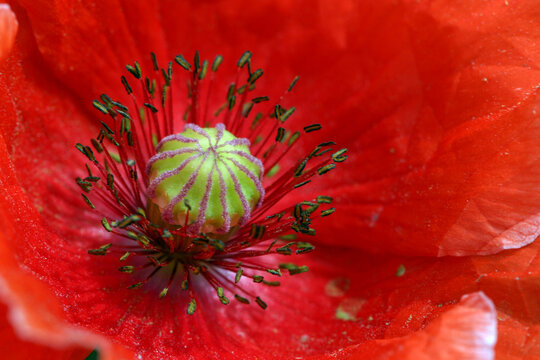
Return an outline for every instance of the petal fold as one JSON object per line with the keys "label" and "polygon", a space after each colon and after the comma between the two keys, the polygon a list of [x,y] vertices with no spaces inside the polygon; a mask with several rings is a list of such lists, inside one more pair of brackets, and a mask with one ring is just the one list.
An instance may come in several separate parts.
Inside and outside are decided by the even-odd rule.
{"label": "petal fold", "polygon": [[18,27],[18,23],[15,15],[8,4],[0,4],[0,62],[7,57],[14,43]]}

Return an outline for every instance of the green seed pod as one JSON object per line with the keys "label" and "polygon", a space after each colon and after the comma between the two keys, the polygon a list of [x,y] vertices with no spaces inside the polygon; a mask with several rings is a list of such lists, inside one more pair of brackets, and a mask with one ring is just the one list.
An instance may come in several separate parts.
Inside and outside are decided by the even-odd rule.
{"label": "green seed pod", "polygon": [[263,172],[262,162],[250,154],[249,148],[250,144],[247,139],[237,138],[225,129],[224,124],[219,124],[214,128],[202,128],[188,123],[182,133],[165,137],[157,146],[157,153],[146,163],[149,176],[148,198],[160,209],[162,219],[169,224],[180,225],[188,225],[188,233],[225,233],[230,231],[231,227],[244,224],[249,220],[252,210],[261,204],[264,196],[264,189],[261,183]]}

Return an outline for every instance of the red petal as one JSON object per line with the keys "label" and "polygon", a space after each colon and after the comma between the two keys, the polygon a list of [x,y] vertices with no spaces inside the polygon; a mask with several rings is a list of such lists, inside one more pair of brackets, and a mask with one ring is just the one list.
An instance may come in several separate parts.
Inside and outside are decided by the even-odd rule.
{"label": "red petal", "polygon": [[31,341],[22,340],[14,331],[8,319],[8,308],[4,305],[0,303],[0,350],[4,357],[8,356],[10,360],[21,360],[34,359],[38,360],[55,359],[61,360],[76,359],[83,359],[89,354],[90,350],[83,348],[79,348],[57,349],[46,346],[49,344],[39,345]]}
{"label": "red petal", "polygon": [[[57,298],[46,285],[32,274],[21,268],[21,249],[30,244],[24,240],[29,239],[39,242],[45,238],[55,238],[41,226],[40,218],[35,209],[30,206],[27,199],[13,173],[13,167],[7,153],[2,137],[0,137],[0,181],[3,190],[0,199],[0,264],[0,271],[2,283],[2,290],[0,298],[9,305],[11,323],[16,329],[18,336],[38,344],[44,344],[50,347],[67,350],[49,350],[37,345],[29,345],[28,351],[41,349],[38,354],[55,354],[59,356],[68,356],[72,353],[76,354],[89,353],[95,346],[103,349],[106,359],[127,359],[130,354],[120,347],[110,344],[102,338],[67,323],[65,315]],[[2,337],[3,347],[14,346],[7,337]],[[26,249],[35,255],[40,251],[35,247]],[[44,262],[46,258],[41,257],[39,261]],[[6,328],[6,334],[11,334],[10,330]],[[110,357],[106,354],[115,354]]]}
{"label": "red petal", "polygon": [[540,290],[537,283],[540,276],[540,259],[539,254],[540,242],[536,241],[531,245],[519,250],[509,251],[490,257],[475,257],[473,263],[478,274],[477,283],[479,288],[487,294],[494,302],[498,310],[499,328],[500,337],[497,346],[497,357],[501,359],[534,359],[540,355]]}
{"label": "red petal", "polygon": [[324,357],[315,357],[311,359],[330,359],[337,355],[341,359],[371,359],[376,360],[409,359],[413,360],[432,359],[450,360],[455,359],[494,359],[493,347],[497,339],[495,311],[492,302],[482,293],[474,293],[468,295],[464,295],[456,307],[443,314],[423,330],[404,337],[388,340],[373,340],[358,346],[351,346]]}
{"label": "red petal", "polygon": [[[276,288],[245,285],[268,302],[269,308],[265,311],[235,302],[225,308],[217,302],[215,295],[203,287],[198,289],[199,311],[190,317],[185,315],[186,297],[175,287],[166,298],[158,300],[159,287],[135,292],[125,289],[134,279],[117,273],[118,261],[110,256],[98,259],[82,254],[89,241],[80,242],[76,236],[90,230],[61,228],[64,237],[58,237],[41,226],[35,211],[25,203],[25,198],[12,179],[4,150],[0,155],[4,184],[14,183],[7,193],[11,196],[3,201],[1,210],[7,223],[2,229],[13,227],[18,235],[17,242],[6,239],[0,243],[8,247],[2,254],[16,254],[23,264],[46,281],[63,305],[65,316],[72,323],[104,335],[131,348],[145,358],[214,358],[260,357],[281,359],[296,356],[324,354],[376,339],[393,339],[415,333],[445,311],[455,311],[454,303],[477,275],[468,265],[453,261],[418,259],[387,259],[355,254],[350,251],[328,248],[303,259],[312,271],[297,277],[284,278],[282,286]],[[462,333],[461,322],[449,324],[442,326],[435,323],[434,328],[441,327],[446,335],[452,332],[459,337],[449,339],[459,344],[464,341],[462,335],[471,336],[470,331]],[[487,342],[492,338],[494,329],[485,333],[484,322],[471,321],[474,331]],[[407,346],[410,350],[423,351],[425,343],[414,337]],[[406,260],[407,272],[396,277],[396,270],[401,262]],[[12,274],[20,276],[23,271],[15,264],[11,266]],[[426,330],[426,334],[417,336],[435,341],[433,332]],[[50,298],[51,294],[42,289],[39,300]],[[344,286],[336,279],[348,279],[351,288]],[[33,301],[32,291],[19,301]],[[77,333],[73,331],[65,339],[72,342]],[[471,320],[478,320],[478,313],[470,311]],[[454,281],[456,271],[464,275]],[[86,336],[85,341],[96,344]]]}
{"label": "red petal", "polygon": [[[340,182],[336,194],[341,212],[339,220],[322,231],[320,241],[346,243],[372,251],[389,251],[412,254],[449,255],[487,254],[528,244],[539,233],[535,165],[538,158],[537,129],[530,115],[534,108],[526,101],[540,82],[540,75],[534,66],[538,52],[535,39],[539,36],[534,1],[525,1],[509,6],[468,1],[458,4],[433,2],[429,7],[413,3],[342,3],[338,6],[322,0],[315,8],[297,4],[270,2],[251,8],[236,2],[142,4],[97,2],[93,8],[71,3],[69,10],[58,2],[42,1],[23,1],[38,36],[40,50],[63,82],[87,102],[99,92],[120,88],[117,78],[123,64],[145,56],[150,50],[192,53],[197,47],[206,55],[221,49],[227,55],[237,56],[248,47],[270,64],[267,71],[275,77],[269,81],[271,92],[278,86],[284,87],[295,72],[305,79],[302,91],[295,98],[301,108],[295,115],[300,121],[325,120],[329,136],[350,149],[350,161],[326,179],[328,183]],[[352,241],[348,236],[352,228],[360,235]]]}
{"label": "red petal", "polygon": [[[105,335],[133,349],[146,358],[207,357],[231,358],[244,357],[288,358],[292,355],[324,354],[375,339],[392,339],[408,335],[420,330],[440,314],[453,309],[453,304],[478,275],[466,264],[444,260],[376,258],[353,253],[349,250],[323,249],[303,259],[312,271],[301,276],[285,278],[281,288],[257,287],[257,293],[270,305],[267,311],[235,302],[226,309],[204,288],[199,289],[199,311],[192,317],[185,316],[186,298],[176,289],[165,299],[157,300],[157,291],[137,292],[125,290],[125,286],[134,281],[130,276],[124,277],[117,272],[118,262],[112,257],[96,259],[81,253],[91,244],[77,240],[91,229],[59,228],[65,236],[59,237],[43,228],[35,210],[29,207],[10,170],[6,151],[0,152],[2,183],[7,185],[8,198],[0,197],[0,211],[4,216],[3,232],[13,228],[18,237],[10,236],[0,242],[4,247],[2,265],[10,267],[0,271],[17,279],[26,274],[8,257],[15,254],[24,265],[45,280],[63,305],[64,314],[57,310],[51,320],[56,328],[43,330],[42,336],[53,339],[56,331],[66,331],[62,321],[64,316],[72,323]],[[31,310],[38,311],[45,303],[45,299],[55,299],[36,279],[15,282],[24,294],[14,305],[33,304]],[[86,341],[93,344],[100,343],[87,335],[77,340],[78,331],[70,330],[69,335],[62,337],[63,341]],[[405,261],[407,271],[397,278],[396,269]],[[350,289],[343,285],[338,279],[349,279]],[[35,283],[41,287],[28,292],[27,287]],[[472,322],[476,330],[484,329],[483,324]],[[410,350],[417,349],[415,341],[410,340]],[[433,340],[431,331],[423,335]],[[39,314],[32,318],[43,321]],[[463,275],[455,280],[456,272]],[[450,340],[462,342],[461,337]],[[39,307],[32,302],[39,299]],[[94,232],[94,241],[100,240]]]}
{"label": "red petal", "polygon": [[[510,36],[532,12],[524,2],[506,12],[497,7],[484,9],[466,8],[466,16],[484,15],[482,27],[501,26],[505,31],[488,31],[491,37],[479,33],[469,25],[481,26],[465,16],[456,16],[448,3],[440,9],[435,1],[429,10],[400,5],[396,8],[361,4],[368,9],[340,7],[328,18],[314,10],[299,11],[293,6],[269,5],[262,11],[246,12],[243,23],[255,29],[251,42],[259,45],[263,54],[274,60],[288,50],[277,50],[284,36],[297,54],[286,64],[274,62],[273,68],[289,66],[309,79],[305,88],[312,90],[299,103],[320,105],[320,117],[338,119],[338,123],[329,122],[331,133],[351,147],[350,177],[338,191],[338,201],[349,203],[323,238],[333,242],[351,242],[350,233],[362,239],[356,245],[373,251],[388,250],[411,253],[444,254],[488,253],[529,242],[537,233],[535,217],[538,205],[536,163],[537,130],[526,98],[538,81],[531,67],[520,67],[523,60],[534,62],[534,53]],[[309,286],[292,281],[274,293],[268,294],[276,313],[270,313],[258,329],[262,316],[247,311],[217,315],[226,320],[218,325],[196,314],[192,339],[184,338],[192,353],[206,356],[212,349],[243,350],[250,355],[270,351],[279,356],[290,346],[290,332],[276,340],[272,335],[276,323],[286,327],[294,319],[293,339],[300,340],[307,331],[313,355],[348,346],[349,339],[341,336],[329,345],[332,334],[352,333],[353,344],[364,343],[370,336],[380,339],[406,336],[420,330],[463,294],[483,287],[505,314],[526,311],[524,319],[510,319],[503,327],[512,341],[502,342],[504,351],[526,351],[513,341],[528,331],[519,321],[534,322],[534,274],[525,281],[513,280],[512,269],[498,280],[495,258],[474,261],[444,259],[440,261],[374,258],[351,254],[353,269],[339,268],[346,254],[337,253],[324,269],[322,259],[313,260],[314,276],[308,278]],[[65,193],[72,194],[71,189],[63,189],[64,181],[49,183],[70,173],[71,155],[65,152],[78,127],[57,114],[67,114],[81,124],[86,120],[76,109],[74,97],[60,88],[53,78],[34,66],[29,83],[20,67],[14,74],[19,82],[11,96],[0,87],[1,99],[17,99],[14,109],[23,110],[25,122],[2,121],[1,129],[10,135],[15,127],[19,132],[12,144],[17,172],[33,203],[46,205],[43,216],[62,238],[34,223],[38,215],[28,204],[2,209],[8,222],[17,217],[29,221],[16,230],[25,240],[15,246],[20,261],[44,277],[59,295],[83,294],[75,303],[61,296],[71,322],[83,324],[130,344],[144,342],[142,350],[152,353],[157,349],[183,350],[176,335],[164,335],[158,331],[178,328],[167,318],[160,324],[149,324],[147,310],[159,315],[167,305],[180,312],[173,301],[155,306],[155,299],[143,296],[118,327],[117,320],[126,313],[126,291],[120,290],[116,272],[111,278],[98,272],[116,266],[108,261],[98,264],[81,254],[90,245],[80,239],[101,239],[89,225],[93,220],[71,204],[69,194],[58,210],[52,206]],[[83,97],[108,88],[110,79],[117,83],[117,71],[107,72],[107,62],[76,50],[89,45],[99,49],[85,26],[96,23],[97,16],[78,8],[84,21],[77,25],[59,3],[28,5],[41,42],[41,50],[62,80]],[[204,46],[211,47],[236,33],[235,40],[250,38],[248,31],[235,31],[237,13],[223,18],[223,37],[217,37],[220,28],[205,17],[214,5],[189,10],[189,28],[202,32],[191,41],[212,37]],[[320,298],[331,276],[345,276],[356,281],[345,298],[331,299]],[[341,304],[355,316],[378,315],[376,326],[367,331],[361,322],[345,322],[335,319],[335,309]],[[98,39],[117,44],[112,33],[124,34],[135,25],[120,20],[118,27],[109,19]],[[273,26],[258,26],[270,8],[292,20],[282,33]],[[125,45],[129,50],[119,55],[109,48],[103,53],[107,59],[132,56],[133,46]],[[66,44],[59,41],[64,24],[77,36]],[[403,278],[393,277],[399,262],[411,261]],[[491,266],[488,277],[480,277],[470,264]],[[223,328],[233,330],[222,344],[214,335]],[[48,159],[46,149],[52,143],[60,159]],[[254,338],[242,337],[244,316]],[[47,161],[44,173],[36,174],[36,160]],[[110,18],[118,19],[122,12],[113,3]],[[304,354],[301,340],[293,345],[293,352]],[[320,27],[305,24],[327,25],[329,35],[321,35]],[[334,78],[335,90],[319,86]],[[23,196],[17,186],[4,194]],[[500,62],[506,74],[487,65]],[[536,36],[534,17],[530,29],[522,30]],[[103,284],[114,286],[111,292],[103,292]],[[473,52],[475,45],[483,45],[480,55]],[[43,132],[32,132],[34,125],[46,128]],[[23,97],[25,88],[35,91],[27,98]],[[411,324],[406,322],[411,313],[418,315]],[[357,78],[350,76],[352,69],[362,75]],[[376,35],[358,39],[358,33]],[[521,303],[515,300],[524,294],[528,297]],[[514,47],[500,56],[510,42]],[[358,270],[359,260],[369,265]],[[346,11],[351,17],[342,18],[340,11]],[[35,133],[54,137],[44,139]],[[423,344],[414,338],[410,344]],[[434,330],[445,325],[434,323]],[[49,21],[51,16],[63,21]]]}
{"label": "red petal", "polygon": [[17,31],[18,23],[14,13],[10,9],[9,5],[5,4],[0,4],[0,62],[7,56],[13,45]]}
{"label": "red petal", "polygon": [[[321,241],[350,244],[368,251],[431,255],[491,254],[504,249],[521,247],[533,241],[539,233],[540,178],[538,172],[540,156],[537,88],[540,83],[540,73],[536,67],[540,53],[538,11],[534,1],[524,1],[506,6],[503,2],[486,4],[474,1],[448,2],[435,1],[427,5],[398,4],[377,9],[371,3],[349,12],[357,25],[346,27],[347,48],[335,55],[337,65],[324,72],[327,78],[339,79],[337,89],[329,95],[320,95],[321,101],[330,112],[326,117],[337,117],[341,121],[328,123],[339,144],[347,143],[351,160],[342,166],[350,171],[347,177],[340,171],[331,172],[325,180],[329,184],[342,183],[332,189],[338,200],[336,216],[331,226],[320,226]],[[333,52],[322,44],[313,49],[316,60],[325,52]],[[346,53],[356,54],[354,61]]]}

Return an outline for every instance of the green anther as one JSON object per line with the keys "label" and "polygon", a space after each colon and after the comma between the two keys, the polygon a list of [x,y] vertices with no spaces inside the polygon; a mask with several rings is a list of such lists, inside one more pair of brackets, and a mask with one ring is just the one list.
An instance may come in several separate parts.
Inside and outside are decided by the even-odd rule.
{"label": "green anther", "polygon": [[[149,180],[148,195],[162,218],[152,220],[157,223],[161,220],[174,225],[186,225],[189,233],[228,233],[234,226],[245,224],[249,219],[251,213],[261,202],[264,191],[261,182],[263,171],[261,161],[251,155],[247,139],[237,139],[220,124],[213,128],[201,128],[193,124],[187,124],[182,133],[169,136],[161,141],[157,147],[157,154],[150,159],[147,165],[149,169]],[[211,245],[221,252],[225,244],[215,240]],[[191,205],[191,210],[186,205],[186,201]]]}
{"label": "green anther", "polygon": [[280,168],[279,164],[277,164],[271,168],[266,174],[266,177],[270,178],[277,174],[277,173],[280,169]]}
{"label": "green anther", "polygon": [[118,268],[118,270],[121,272],[129,273],[133,273],[134,270],[134,266],[123,266]]}
{"label": "green anther", "polygon": [[128,64],[127,66],[126,64],[126,68],[136,79],[140,79],[142,74],[140,66],[136,61],[134,65],[134,66]]}
{"label": "green anther", "polygon": [[112,229],[108,222],[106,218],[104,217],[101,221],[103,227],[109,232],[113,231],[112,230]]}
{"label": "green anther", "polygon": [[175,57],[175,62],[186,70],[190,71],[191,69],[191,65],[186,61],[182,55],[179,55]]}
{"label": "green anther", "polygon": [[132,224],[141,220],[140,216],[136,215],[131,215],[113,224],[114,227],[124,228]]}
{"label": "green anther", "polygon": [[188,305],[187,312],[188,315],[193,315],[196,310],[197,307],[195,299],[191,299],[191,300]]}
{"label": "green anther", "polygon": [[101,112],[105,114],[108,114],[108,109],[102,104],[97,100],[94,100],[93,102],[93,106]]}
{"label": "green anther", "polygon": [[109,152],[110,157],[117,163],[120,164],[122,163],[122,161],[120,157],[117,153],[113,152]]}
{"label": "green anther", "polygon": [[102,153],[103,152],[103,148],[99,142],[95,139],[90,139],[91,143],[92,141],[92,146],[95,148],[98,153]]}
{"label": "green anther", "polygon": [[396,277],[400,277],[404,275],[406,271],[406,269],[404,265],[402,263],[398,268],[396,272]]}
{"label": "green anther", "polygon": [[254,103],[258,103],[270,100],[268,96],[260,96],[262,97],[257,97],[252,99],[253,104]]}
{"label": "green anther", "polygon": [[121,80],[128,95],[132,93],[133,92],[132,89],[127,80],[125,77],[126,76],[121,76]]}
{"label": "green anther", "polygon": [[317,170],[319,175],[322,175],[330,171],[335,168],[335,164],[330,164],[325,166],[324,166],[320,168]]}
{"label": "green anther", "polygon": [[267,308],[267,304],[259,297],[255,297],[257,298],[255,300],[258,305],[264,310]]}
{"label": "green anther", "polygon": [[309,271],[309,268],[306,266],[301,266],[294,269],[289,269],[289,274],[292,275],[300,274],[305,272]]}
{"label": "green anther", "polygon": [[143,285],[143,283],[141,282],[137,283],[136,283],[127,287],[127,289],[138,289],[142,287]]}
{"label": "green anther", "polygon": [[284,112],[279,118],[279,119],[281,122],[285,122],[295,111],[295,109],[296,108],[292,107],[291,108]]}
{"label": "green anther", "polygon": [[160,298],[162,298],[166,296],[168,292],[168,288],[165,288],[160,292],[159,297]]}
{"label": "green anther", "polygon": [[188,282],[187,280],[183,280],[181,284],[181,288],[183,291],[187,291],[188,289]]}
{"label": "green anther", "polygon": [[245,298],[240,296],[237,294],[235,294],[235,296],[236,300],[244,304],[249,304],[250,302],[249,300]]}
{"label": "green anther", "polygon": [[307,247],[305,248],[297,249],[296,252],[296,254],[303,254],[308,253],[314,250],[316,248],[314,247]]}
{"label": "green anther", "polygon": [[213,239],[215,240],[210,241],[210,245],[214,247],[216,249],[220,251],[223,251],[225,247],[225,243],[222,241],[218,239]]}
{"label": "green anther", "polygon": [[204,60],[202,64],[202,66],[199,73],[199,79],[202,80],[206,75],[208,67],[208,60]]}
{"label": "green anther", "polygon": [[291,245],[287,245],[276,249],[276,252],[283,255],[291,255],[292,253],[292,251],[289,246]]}
{"label": "green anther", "polygon": [[332,157],[333,161],[337,162],[341,162],[345,161],[348,157],[347,155],[344,155],[347,150],[348,149],[341,149],[332,155]]}
{"label": "green anther", "polygon": [[88,197],[86,195],[82,194],[81,194],[84,200],[91,209],[95,209],[95,207]]}
{"label": "green anther", "polygon": [[263,71],[260,69],[258,69],[250,75],[248,81],[249,83],[253,83],[257,80],[263,75]]}
{"label": "green anther", "polygon": [[243,269],[241,268],[240,267],[236,273],[235,278],[235,283],[238,283],[239,282],[241,278],[243,273]]}
{"label": "green anther", "polygon": [[317,196],[316,201],[317,203],[322,204],[330,204],[332,202],[333,198],[328,196]]}
{"label": "green anther", "polygon": [[88,250],[88,253],[92,255],[105,255],[107,251],[112,245],[112,243],[108,243],[99,247],[98,249],[94,249]]}
{"label": "green anther", "polygon": [[275,270],[273,269],[266,269],[267,272],[273,275],[280,276],[280,278],[282,274],[281,273],[280,269]]}
{"label": "green anther", "polygon": [[223,56],[219,55],[217,55],[212,65],[212,71],[215,72],[217,71],[219,67],[223,60]]}
{"label": "green anther", "polygon": [[254,105],[254,103],[252,102],[248,102],[244,104],[242,110],[242,116],[245,118],[247,118],[252,109]]}
{"label": "green anther", "polygon": [[237,65],[237,66],[241,68],[242,67],[251,59],[252,54],[250,51],[246,51],[241,57],[238,62]]}
{"label": "green anther", "polygon": [[158,71],[159,69],[159,67],[156,56],[154,52],[152,52],[150,53],[154,71]]}
{"label": "green anther", "polygon": [[308,180],[304,181],[293,186],[294,188],[298,188],[307,184],[311,182],[311,180]]}
{"label": "green anther", "polygon": [[320,216],[323,217],[327,216],[335,212],[335,208],[331,208],[323,211],[322,210]]}
{"label": "green anther", "polygon": [[298,266],[293,263],[280,263],[279,266],[280,269],[290,270],[292,269],[296,269],[297,267]]}
{"label": "green anther", "polygon": [[300,132],[297,131],[293,133],[289,139],[288,144],[289,146],[293,145],[300,136]]}
{"label": "green anther", "polygon": [[298,81],[299,80],[299,76],[295,76],[295,77],[292,81],[288,89],[288,92],[291,92],[294,87]]}

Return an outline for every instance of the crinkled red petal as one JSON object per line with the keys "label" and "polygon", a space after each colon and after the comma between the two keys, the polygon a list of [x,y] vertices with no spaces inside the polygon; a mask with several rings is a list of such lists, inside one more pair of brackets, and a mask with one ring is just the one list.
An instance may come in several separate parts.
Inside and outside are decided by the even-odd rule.
{"label": "crinkled red petal", "polygon": [[7,4],[0,4],[0,61],[2,61],[9,53],[13,45],[17,31],[18,25],[15,15]]}
{"label": "crinkled red petal", "polygon": [[460,359],[492,359],[494,355],[493,347],[497,336],[495,328],[496,319],[493,304],[483,293],[474,293],[463,297],[456,307],[443,314],[421,331],[395,339],[385,340],[372,340],[360,345],[352,346],[339,350],[329,356],[308,358],[312,359],[328,359],[332,355],[341,359],[368,359],[379,360],[408,359],[412,360],[435,359],[447,360]]}
{"label": "crinkled red petal", "polygon": [[[2,186],[2,194],[0,198],[0,250],[1,257],[0,266],[0,279],[2,283],[0,299],[9,306],[9,318],[10,326],[2,326],[3,334],[0,347],[12,358],[30,358],[25,356],[32,353],[32,358],[81,358],[97,346],[105,352],[105,359],[126,359],[131,357],[129,352],[121,347],[112,344],[103,338],[68,322],[62,302],[57,297],[36,275],[24,265],[26,253],[35,255],[40,263],[45,264],[55,252],[49,253],[38,244],[44,239],[52,239],[56,236],[50,233],[43,227],[41,217],[29,202],[16,177],[3,140],[0,135],[0,182]],[[25,344],[23,348],[13,350],[18,346]],[[32,239],[33,245],[25,239]],[[5,306],[1,309],[5,313]],[[0,318],[5,319],[4,314]]]}
{"label": "crinkled red petal", "polygon": [[324,73],[338,84],[326,99],[323,93],[320,97],[331,115],[339,121],[329,121],[327,126],[338,142],[347,144],[350,149],[349,173],[333,172],[325,180],[330,184],[341,183],[332,188],[340,204],[333,226],[321,226],[320,239],[331,243],[348,243],[368,251],[432,255],[492,254],[504,249],[521,247],[533,241],[539,233],[539,193],[538,173],[540,156],[537,106],[540,75],[536,65],[540,54],[539,42],[538,10],[534,2],[494,3],[433,1],[426,3],[400,2],[386,6],[367,2],[352,8],[344,19],[355,19],[354,25],[343,19],[341,27],[346,44],[340,53],[325,47],[324,41],[314,47],[313,58],[318,59],[325,53],[335,54],[336,64]]}
{"label": "crinkled red petal", "polygon": [[[169,46],[181,46],[186,32],[171,32],[172,24],[186,13],[186,30],[197,30],[185,47],[187,53],[200,46],[211,55],[219,43],[230,45],[224,55],[242,53],[237,44],[248,44],[288,77],[296,72],[309,79],[303,87],[312,91],[297,98],[300,104],[316,104],[318,119],[328,119],[329,132],[351,148],[351,169],[336,193],[344,211],[319,239],[368,249],[409,253],[448,254],[488,253],[530,242],[536,233],[536,149],[533,104],[537,80],[532,66],[536,53],[524,39],[511,37],[519,26],[529,40],[536,32],[532,2],[523,2],[508,9],[501,7],[475,8],[472,2],[444,6],[377,3],[329,7],[322,2],[315,10],[271,2],[238,18],[234,7],[219,3],[179,8],[163,6],[160,12]],[[156,16],[141,4],[124,11],[120,3],[111,3],[109,14],[98,4],[94,11],[75,7],[76,18],[63,2],[25,2],[39,39],[40,54],[30,45],[7,65],[13,70],[13,80],[2,79],[0,97],[9,101],[0,126],[7,138],[18,178],[28,195],[23,194],[17,186],[2,194],[11,206],[1,211],[16,231],[18,243],[3,239],[20,263],[36,273],[52,288],[64,308],[57,316],[110,337],[150,357],[198,356],[215,357],[237,356],[239,347],[245,356],[288,357],[292,354],[331,355],[340,347],[352,354],[373,339],[402,339],[411,352],[423,350],[438,328],[462,345],[457,334],[484,334],[485,345],[494,334],[483,326],[468,328],[461,322],[444,322],[459,319],[452,311],[480,320],[490,313],[484,303],[454,305],[463,294],[483,290],[492,298],[507,321],[501,324],[502,333],[523,343],[503,340],[497,350],[506,356],[538,351],[527,339],[535,337],[535,271],[523,267],[536,260],[536,245],[496,257],[439,260],[370,257],[344,250],[322,248],[305,260],[313,272],[284,281],[282,287],[260,291],[270,307],[266,312],[236,303],[227,311],[210,295],[193,317],[185,316],[182,294],[156,301],[156,291],[127,292],[130,277],[119,276],[114,259],[89,258],[86,249],[107,240],[90,214],[78,207],[70,185],[76,156],[65,149],[91,129],[78,101],[44,70],[41,53],[55,73],[85,103],[99,92],[114,89],[121,66],[149,50],[166,51],[163,44],[147,48],[160,34],[126,44],[124,52],[117,50],[126,40],[121,35],[136,33],[135,25],[122,17],[148,12],[144,24],[157,24]],[[469,28],[482,13],[486,29],[501,27],[508,30],[480,32]],[[11,165],[4,151],[0,165],[4,176]],[[213,8],[223,15],[211,22],[206,17]],[[42,211],[41,216],[26,202],[26,196]],[[308,108],[297,114],[300,119],[314,113]],[[294,51],[281,46],[284,37]],[[483,51],[474,53],[475,45],[483,45]],[[14,275],[23,273],[18,266],[13,266]],[[71,37],[59,41],[67,29]],[[396,277],[401,264],[406,273]],[[329,78],[335,88],[325,88]],[[38,294],[55,299],[44,290]],[[97,50],[90,55],[81,48]],[[271,9],[276,16],[268,18]]]}
{"label": "crinkled red petal", "polygon": [[[333,183],[340,210],[339,217],[320,234],[319,241],[355,246],[369,251],[433,255],[487,254],[522,246],[532,241],[539,231],[537,215],[540,202],[535,170],[539,154],[534,109],[526,104],[540,83],[540,75],[535,66],[539,53],[537,8],[534,1],[489,4],[467,1],[457,4],[435,1],[427,5],[410,2],[340,2],[321,1],[314,6],[298,2],[259,2],[252,6],[230,1],[205,3],[169,1],[158,4],[119,1],[95,2],[94,6],[35,0],[22,2],[32,21],[41,53],[63,83],[87,103],[100,92],[119,91],[118,75],[125,63],[144,58],[154,49],[163,60],[180,52],[191,54],[198,48],[204,56],[212,56],[217,50],[234,59],[247,48],[252,49],[273,79],[262,83],[272,94],[286,86],[294,74],[301,74],[303,83],[295,99],[299,109],[295,115],[300,122],[322,121],[328,135],[350,149],[350,162],[327,183]],[[352,240],[348,235],[352,230],[358,235]]]}
{"label": "crinkled red petal", "polygon": [[0,350],[4,356],[12,360],[24,360],[31,359],[44,360],[49,359],[67,360],[84,359],[89,353],[89,349],[56,349],[43,345],[39,345],[31,341],[22,340],[14,331],[8,318],[8,310],[6,306],[2,304],[0,306],[0,338],[2,339],[0,343]]}
{"label": "crinkled red petal", "polygon": [[[158,300],[159,285],[135,291],[125,287],[135,281],[130,275],[123,276],[116,271],[120,263],[112,257],[95,258],[83,255],[85,243],[73,237],[74,230],[59,237],[43,228],[35,211],[21,202],[22,192],[10,189],[18,197],[11,199],[11,208],[2,210],[18,233],[18,242],[4,240],[3,244],[9,247],[5,253],[18,255],[20,262],[48,284],[63,306],[66,318],[72,323],[104,335],[134,350],[144,358],[168,359],[197,357],[212,358],[251,358],[288,359],[292,355],[298,356],[334,353],[341,348],[362,344],[374,339],[395,339],[421,330],[440,314],[455,309],[454,305],[462,292],[466,290],[464,279],[453,281],[455,268],[441,261],[418,259],[408,260],[406,273],[396,277],[396,271],[401,263],[400,259],[378,259],[335,248],[321,249],[313,255],[296,259],[311,267],[311,271],[303,275],[279,278],[283,285],[275,287],[250,286],[248,278],[243,279],[247,288],[258,295],[268,303],[267,310],[234,302],[226,307],[218,303],[215,293],[203,288],[197,290],[198,311],[192,317],[185,314],[186,296],[180,291],[178,282],[166,298]],[[469,315],[473,327],[462,333],[458,322],[448,330],[458,343],[463,342],[461,335],[477,334],[488,345],[495,331],[494,322],[490,331],[485,331],[485,322],[474,321],[477,315],[473,310]],[[410,346],[411,350],[423,351],[424,342],[418,341],[418,347]],[[418,336],[431,339],[431,332]],[[13,266],[15,274],[23,271],[17,266]],[[26,295],[26,302],[34,299],[32,295]],[[5,157],[0,163],[6,165]]]}
{"label": "crinkled red petal", "polygon": [[[46,229],[39,214],[29,205],[12,172],[5,148],[0,154],[1,173],[9,178],[1,180],[3,184],[11,184],[3,199],[4,229],[13,228],[17,237],[6,237],[0,243],[7,248],[1,253],[18,257],[18,262],[9,267],[16,276],[24,275],[21,264],[46,283],[53,290],[49,293],[42,283],[40,291],[29,291],[20,301],[30,304],[47,299],[60,302],[64,311],[47,318],[64,331],[63,319],[125,345],[145,358],[167,359],[196,357],[213,358],[250,358],[289,359],[291,354],[320,356],[335,353],[338,349],[363,344],[374,339],[395,339],[420,331],[441,313],[452,310],[462,293],[468,291],[477,275],[467,264],[456,266],[460,262],[422,259],[375,258],[340,249],[323,248],[310,255],[296,259],[312,269],[305,274],[283,279],[280,288],[250,286],[248,278],[243,279],[249,289],[264,299],[270,307],[266,310],[234,302],[226,308],[217,301],[215,294],[204,288],[197,292],[199,310],[192,317],[185,314],[186,297],[179,290],[178,282],[166,298],[158,300],[159,285],[135,291],[124,289],[136,279],[118,273],[119,260],[109,256],[96,258],[84,254],[91,243],[107,240],[103,234],[88,227],[59,227],[60,236]],[[470,324],[479,325],[474,331],[487,336],[486,343],[496,330],[483,334],[484,324],[474,321],[476,314],[472,312]],[[406,271],[397,277],[396,272],[404,262]],[[72,331],[63,340],[72,342],[76,332]],[[103,354],[119,359],[118,353],[113,357],[106,346]],[[43,338],[54,339],[54,335],[43,331]],[[87,340],[93,347],[96,342],[88,335]],[[27,281],[19,281],[15,284],[28,286]],[[464,276],[455,280],[456,270]],[[36,321],[44,321],[39,315]]]}

